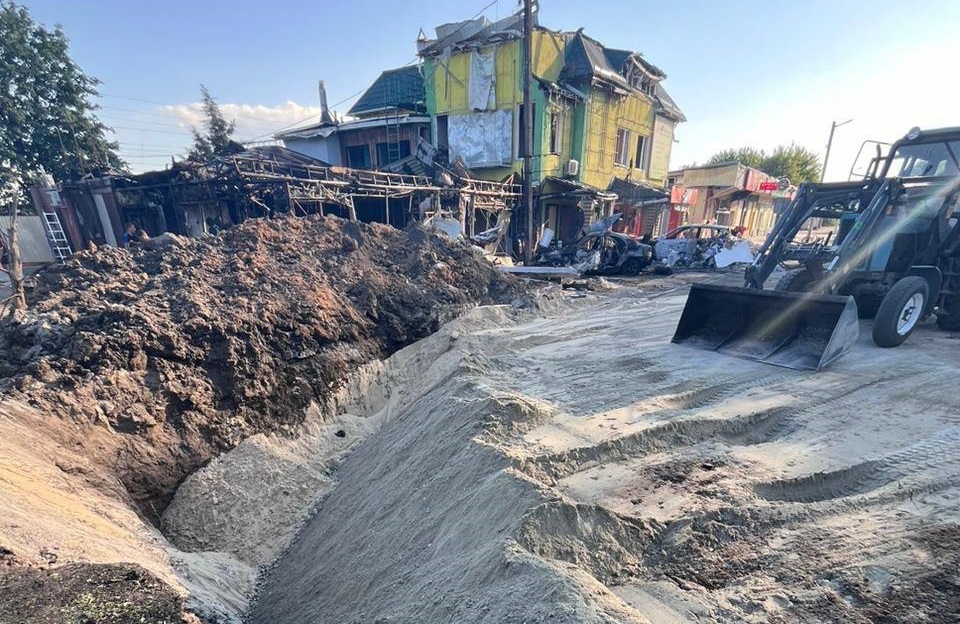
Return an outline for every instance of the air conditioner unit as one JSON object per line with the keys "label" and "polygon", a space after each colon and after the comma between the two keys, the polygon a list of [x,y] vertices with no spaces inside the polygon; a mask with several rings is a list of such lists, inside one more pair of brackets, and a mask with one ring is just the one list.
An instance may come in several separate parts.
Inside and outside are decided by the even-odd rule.
{"label": "air conditioner unit", "polygon": [[570,159],[566,165],[566,176],[574,178],[578,176],[579,170],[579,162],[574,159]]}

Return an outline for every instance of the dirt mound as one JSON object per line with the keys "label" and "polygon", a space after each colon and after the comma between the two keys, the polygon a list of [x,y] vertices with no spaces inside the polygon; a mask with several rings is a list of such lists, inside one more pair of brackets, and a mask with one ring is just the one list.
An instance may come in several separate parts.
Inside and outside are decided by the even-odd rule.
{"label": "dirt mound", "polygon": [[45,624],[50,622],[112,624],[134,624],[144,622],[159,624],[178,624],[197,621],[189,616],[182,616],[182,598],[159,579],[136,565],[113,565],[69,564],[52,570],[20,569],[0,566],[0,624]]}
{"label": "dirt mound", "polygon": [[470,248],[419,228],[401,232],[386,226],[353,223],[329,217],[249,222],[212,239],[196,240],[172,238],[132,252],[111,248],[79,253],[63,265],[43,272],[30,298],[30,310],[0,327],[0,397],[20,400],[69,424],[59,435],[64,442],[84,446],[101,473],[117,477],[141,509],[155,520],[185,475],[257,431],[295,431],[311,401],[323,406],[351,370],[426,336],[467,307],[480,303],[511,302],[523,293],[519,284],[498,272]]}

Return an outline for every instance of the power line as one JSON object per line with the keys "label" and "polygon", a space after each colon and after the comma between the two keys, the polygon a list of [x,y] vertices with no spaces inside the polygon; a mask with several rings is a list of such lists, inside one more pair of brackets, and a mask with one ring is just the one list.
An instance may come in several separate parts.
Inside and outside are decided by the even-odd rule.
{"label": "power line", "polygon": [[110,97],[118,99],[141,102],[144,103],[157,104],[163,106],[169,105],[169,103],[161,102],[139,98],[125,96],[114,94],[104,93],[102,92],[98,94],[101,97]]}
{"label": "power line", "polygon": [[185,130],[180,132],[167,131],[163,130],[158,130],[150,128],[137,127],[123,126],[113,126],[112,130],[119,129],[136,131],[153,132],[157,133],[175,135],[192,136],[191,132]]}
{"label": "power line", "polygon": [[[171,119],[174,117],[169,113],[162,113],[122,107],[118,107],[106,105],[100,105],[99,108],[102,109],[115,110],[127,112],[131,112],[142,115],[146,115],[167,119]],[[164,105],[168,107],[172,105]]]}
{"label": "power line", "polygon": [[[145,115],[166,119],[171,121],[178,118],[171,112],[162,113],[108,105],[100,105],[99,109],[105,109],[136,113],[136,114]],[[263,125],[270,124],[270,121],[266,121],[258,120],[254,113],[253,115],[241,115],[238,119],[249,125]],[[179,105],[167,103],[154,102],[147,100],[141,100],[134,98],[127,98],[135,101],[150,102],[166,107],[185,106],[190,105]],[[134,120],[139,122],[152,123],[146,120]],[[351,98],[347,98],[344,102]],[[341,102],[334,105],[339,105]]]}
{"label": "power line", "polygon": [[141,150],[134,148],[120,148],[119,152],[134,155],[158,156],[173,155],[180,153],[186,152],[188,148],[185,146],[179,149],[161,150]]}
{"label": "power line", "polygon": [[[262,138],[274,135],[285,130],[295,127],[302,123],[320,116],[324,113],[320,112],[306,117],[281,128],[258,135],[241,142],[253,142]],[[366,91],[368,87],[365,87],[352,95],[340,101],[328,106],[328,110],[332,110],[341,105],[357,97]]]}
{"label": "power line", "polygon": [[147,123],[155,125],[185,129],[182,125],[175,123],[166,123],[149,120],[120,117],[109,117],[103,116],[100,121],[109,122],[110,118],[120,121],[126,121],[136,123]]}

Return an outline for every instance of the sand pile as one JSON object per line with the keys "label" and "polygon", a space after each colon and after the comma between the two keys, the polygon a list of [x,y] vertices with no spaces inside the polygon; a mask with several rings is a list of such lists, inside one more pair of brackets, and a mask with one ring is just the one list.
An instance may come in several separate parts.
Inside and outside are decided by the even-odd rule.
{"label": "sand pile", "polygon": [[956,337],[923,327],[900,349],[876,349],[865,330],[854,352],[823,373],[793,371],[673,345],[668,342],[685,298],[682,293],[649,299],[623,288],[550,318],[511,319],[491,309],[475,311],[421,384],[426,390],[355,449],[334,474],[338,485],[319,503],[316,513],[264,580],[250,619],[254,624],[397,622],[616,622],[672,624],[691,622],[960,622],[960,424],[956,418],[960,405],[949,381],[960,373],[960,361],[948,357]]}
{"label": "sand pile", "polygon": [[212,457],[258,431],[293,431],[311,400],[323,404],[350,371],[428,335],[465,308],[480,303],[512,301],[521,290],[468,248],[417,228],[403,233],[392,228],[319,217],[250,222],[209,240],[188,240],[157,250],[126,251],[112,248],[78,254],[65,264],[42,273],[27,314],[0,328],[0,388],[4,397],[21,400],[83,429],[100,428],[116,433],[115,446],[102,456],[146,514],[155,516],[165,505],[180,480]]}

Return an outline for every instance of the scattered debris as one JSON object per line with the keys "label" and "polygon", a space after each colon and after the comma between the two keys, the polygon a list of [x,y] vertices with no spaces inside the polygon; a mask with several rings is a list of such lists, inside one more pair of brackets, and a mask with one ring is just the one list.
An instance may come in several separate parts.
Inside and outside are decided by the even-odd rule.
{"label": "scattered debris", "polygon": [[752,255],[748,243],[736,237],[730,227],[710,224],[688,224],[672,230],[654,243],[654,251],[657,264],[672,269],[706,269],[713,270],[727,267],[735,263],[743,263],[752,261]]}
{"label": "scattered debris", "polygon": [[614,274],[637,275],[651,263],[653,255],[653,248],[627,235],[611,231],[611,227],[621,217],[618,213],[603,221],[596,223],[580,238],[568,245],[554,240],[552,231],[545,232],[537,257],[534,261],[534,265],[549,267],[570,267],[582,274]]}
{"label": "scattered debris", "polygon": [[183,600],[173,589],[139,566],[128,564],[107,565],[75,563],[48,570],[13,567],[0,567],[0,624],[45,624],[56,622],[75,624],[184,624],[198,620],[183,618]]}

